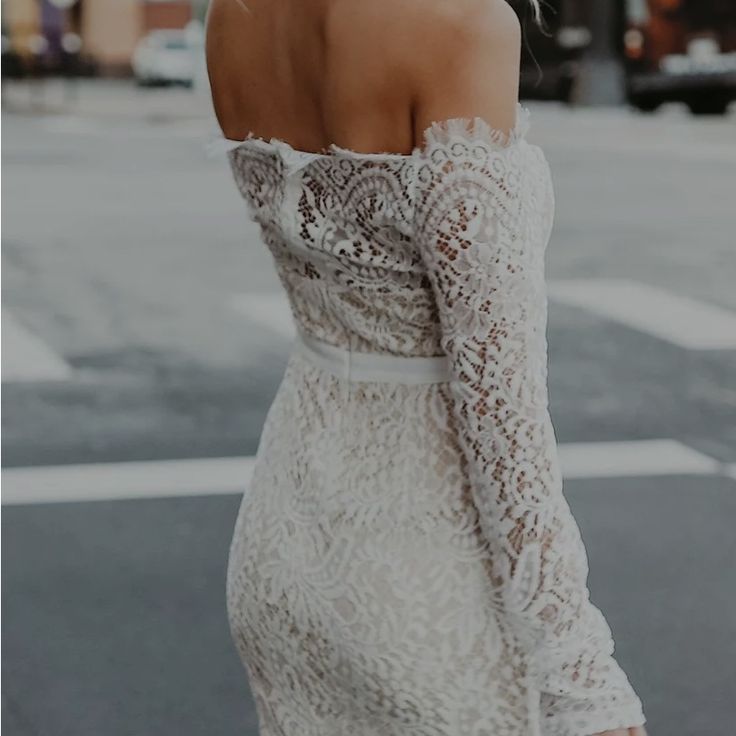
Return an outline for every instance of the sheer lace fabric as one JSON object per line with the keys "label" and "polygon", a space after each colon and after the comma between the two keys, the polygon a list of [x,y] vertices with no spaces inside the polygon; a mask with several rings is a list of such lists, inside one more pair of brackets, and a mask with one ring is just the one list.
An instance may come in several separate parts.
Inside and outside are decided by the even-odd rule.
{"label": "sheer lace fabric", "polygon": [[328,153],[301,152],[280,141],[249,137],[228,150],[235,179],[271,253],[296,321],[303,330],[332,345],[399,356],[448,355],[452,368],[452,381],[420,385],[339,379],[293,352],[265,423],[250,487],[243,496],[231,542],[227,579],[228,620],[256,702],[262,736],[531,736],[579,736],[644,723],[641,703],[615,659],[610,628],[587,594],[587,553],[563,494],[554,432],[548,412],[544,255],[553,222],[554,200],[550,172],[541,150],[527,141],[528,113],[520,107],[516,128],[505,137],[480,118],[457,118],[431,123],[413,154],[363,154],[333,146]]}

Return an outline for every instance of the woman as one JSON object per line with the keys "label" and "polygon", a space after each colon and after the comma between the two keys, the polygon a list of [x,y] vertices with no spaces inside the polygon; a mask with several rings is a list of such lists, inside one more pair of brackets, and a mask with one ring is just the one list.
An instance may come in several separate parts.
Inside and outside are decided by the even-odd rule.
{"label": "woman", "polygon": [[642,736],[644,719],[640,701],[614,658],[611,630],[588,598],[586,552],[564,496],[547,402],[543,256],[552,225],[554,201],[548,167],[541,151],[526,141],[527,113],[517,103],[521,33],[515,14],[503,0],[247,0],[212,0],[207,24],[207,58],[214,106],[235,180],[275,262],[298,328],[295,345],[264,426],[252,479],[235,522],[227,573],[227,609],[232,636],[250,680],[262,736],[591,736]]}

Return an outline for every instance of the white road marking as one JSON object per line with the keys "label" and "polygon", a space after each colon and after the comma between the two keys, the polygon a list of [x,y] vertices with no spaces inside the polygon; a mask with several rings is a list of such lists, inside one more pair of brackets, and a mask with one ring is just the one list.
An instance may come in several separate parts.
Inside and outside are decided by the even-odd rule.
{"label": "white road marking", "polygon": [[88,118],[71,115],[55,115],[43,119],[41,127],[47,132],[55,134],[84,135],[95,134],[99,134],[102,128],[98,121]]}
{"label": "white road marking", "polygon": [[579,443],[560,444],[559,454],[563,475],[566,479],[584,478],[639,477],[658,475],[709,475],[723,473],[724,467],[720,462],[677,441],[669,439],[655,439],[649,440]]}
{"label": "white road marking", "polygon": [[68,380],[72,377],[72,368],[46,344],[19,324],[11,314],[7,308],[2,308],[2,368],[1,373],[3,382],[18,381],[45,381]]}
{"label": "white road marking", "polygon": [[[702,350],[736,349],[736,312],[690,298],[673,294],[663,289],[626,279],[564,279],[548,281],[548,293],[551,300],[584,309],[606,319],[613,320],[636,330],[687,349]],[[236,294],[230,297],[229,306],[254,322],[284,337],[292,338],[296,329],[286,295],[281,292],[264,294]]]}
{"label": "white road marking", "polygon": [[165,497],[198,496],[243,493],[250,482],[255,457],[232,457],[203,459],[107,463],[21,468],[3,468],[2,473],[2,505]]}
{"label": "white road marking", "polygon": [[168,138],[174,137],[195,140],[200,139],[205,140],[208,132],[205,122],[199,118],[178,120],[168,120],[160,123],[155,121],[155,113],[151,113],[153,121],[144,119],[126,122],[124,126],[120,125],[119,121],[62,114],[51,116],[42,121],[41,126],[47,133],[77,136],[87,136],[92,135],[104,138],[141,138],[155,140],[163,137]]}
{"label": "white road marking", "polygon": [[736,313],[720,307],[675,294],[649,285],[625,279],[582,279],[549,281],[548,292],[551,299],[570,305],[583,308],[602,317],[613,320],[639,331],[688,349],[702,350],[715,349],[736,349]]}
{"label": "white road marking", "polygon": [[[246,491],[253,473],[255,457],[228,457],[203,459],[110,463],[2,469],[2,505],[8,505],[86,501],[240,494]],[[560,444],[559,449],[563,475],[567,479],[623,477],[641,477],[657,475],[723,475],[736,478],[736,465],[723,464],[674,440],[639,440],[641,441]]]}
{"label": "white road marking", "polygon": [[296,330],[290,306],[285,293],[281,292],[274,292],[263,294],[242,293],[231,296],[229,302],[231,308],[245,316],[250,320],[273,331],[282,336],[290,339],[294,337]]}

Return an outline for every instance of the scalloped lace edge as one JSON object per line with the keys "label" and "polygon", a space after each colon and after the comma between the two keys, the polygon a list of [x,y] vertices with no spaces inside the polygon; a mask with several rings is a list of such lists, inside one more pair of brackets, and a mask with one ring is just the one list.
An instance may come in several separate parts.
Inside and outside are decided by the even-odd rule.
{"label": "scalloped lace edge", "polygon": [[455,141],[488,143],[497,148],[506,148],[526,138],[531,125],[531,118],[529,109],[517,102],[515,125],[507,132],[493,127],[485,118],[478,116],[455,117],[432,121],[424,130],[422,136],[423,145],[420,150],[427,150],[438,145],[446,145]]}
{"label": "scalloped lace edge", "polygon": [[483,142],[499,149],[507,148],[525,138],[531,125],[531,117],[529,109],[517,102],[515,125],[508,132],[495,128],[483,118],[479,116],[460,116],[431,121],[422,132],[422,144],[414,147],[411,153],[407,154],[393,152],[362,152],[340,146],[335,143],[329,144],[325,152],[316,152],[306,151],[295,148],[285,141],[274,137],[267,139],[256,135],[251,131],[242,139],[227,139],[218,126],[214,125],[211,133],[204,145],[208,155],[213,156],[231,151],[248,144],[275,152],[284,152],[293,157],[302,157],[309,160],[331,158],[340,156],[361,159],[370,159],[375,158],[407,160],[439,145],[446,145],[455,141]]}

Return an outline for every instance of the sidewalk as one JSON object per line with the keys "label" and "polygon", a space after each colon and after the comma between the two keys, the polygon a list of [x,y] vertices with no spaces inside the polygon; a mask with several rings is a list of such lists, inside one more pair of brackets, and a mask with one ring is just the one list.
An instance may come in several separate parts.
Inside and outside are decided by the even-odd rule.
{"label": "sidewalk", "polygon": [[205,86],[188,89],[178,87],[168,88],[139,88],[132,79],[66,79],[50,78],[37,80],[3,80],[2,108],[4,112],[26,115],[68,115],[89,118],[142,121],[152,123],[162,123],[205,118],[210,114],[208,91]]}

